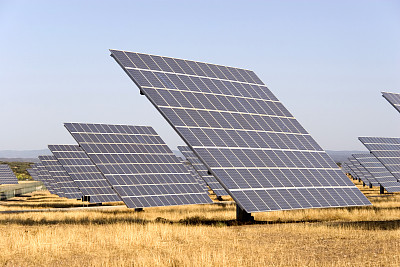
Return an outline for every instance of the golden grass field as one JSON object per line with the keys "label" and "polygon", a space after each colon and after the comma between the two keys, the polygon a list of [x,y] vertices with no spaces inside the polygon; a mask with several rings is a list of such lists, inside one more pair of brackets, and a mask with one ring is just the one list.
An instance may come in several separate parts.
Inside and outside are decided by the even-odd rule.
{"label": "golden grass field", "polygon": [[[374,205],[369,207],[297,210],[253,214],[257,222],[251,225],[238,225],[235,221],[235,205],[200,205],[158,208],[149,208],[142,212],[138,212],[122,207],[108,209],[0,214],[0,266],[400,266],[400,194],[389,194],[379,195],[379,188],[364,188],[357,183],[358,187],[366,194]],[[44,191],[0,203],[0,211],[82,206],[82,202],[57,197]]]}

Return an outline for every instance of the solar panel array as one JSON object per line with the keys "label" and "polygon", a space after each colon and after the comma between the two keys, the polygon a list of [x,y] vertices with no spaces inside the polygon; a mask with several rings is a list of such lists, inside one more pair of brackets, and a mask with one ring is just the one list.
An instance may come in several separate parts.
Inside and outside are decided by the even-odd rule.
{"label": "solar panel array", "polygon": [[78,187],[84,196],[89,197],[89,202],[94,203],[114,202],[121,201],[121,199],[112,188],[110,184],[94,163],[91,160],[82,148],[77,145],[49,145],[48,147]]}
{"label": "solar panel array", "polygon": [[396,93],[394,93],[382,92],[383,97],[398,111],[400,112],[400,94]]}
{"label": "solar panel array", "polygon": [[185,157],[190,163],[200,176],[207,184],[214,193],[218,196],[224,196],[229,194],[226,191],[213,175],[209,174],[207,168],[194,153],[188,146],[178,146],[178,148]]}
{"label": "solar panel array", "polygon": [[355,172],[353,170],[354,167],[350,161],[346,161],[345,164],[347,165],[348,169],[348,170],[350,174],[353,178],[354,179],[359,179]]}
{"label": "solar panel array", "polygon": [[180,157],[177,157],[182,164],[187,168],[189,172],[195,179],[198,183],[204,190],[208,192],[209,188],[205,182],[200,176],[190,163],[186,160]]}
{"label": "solar panel array", "polygon": [[344,173],[346,174],[350,173],[351,170],[350,169],[347,163],[348,162],[342,162],[341,164],[341,168]]}
{"label": "solar panel array", "polygon": [[147,126],[140,126],[93,124],[65,123],[65,126],[89,157],[98,167],[128,207],[133,208],[193,204],[203,204],[212,202],[205,191],[152,128]]}
{"label": "solar panel array", "polygon": [[374,155],[369,153],[367,154],[353,154],[354,157],[375,179],[387,192],[391,193],[396,192],[400,192],[400,184],[397,180],[384,166]]}
{"label": "solar panel array", "polygon": [[366,177],[365,177],[363,172],[361,171],[361,167],[362,167],[354,157],[350,157],[348,160],[351,162],[351,166],[350,166],[352,170],[355,174],[359,180],[363,181],[366,185],[368,185],[372,186],[371,180],[370,182]]}
{"label": "solar panel array", "polygon": [[36,163],[35,165],[37,169],[37,173],[39,177],[39,181],[42,181],[46,187],[48,191],[52,194],[57,194],[58,191],[55,183],[51,176],[45,167],[42,163]]}
{"label": "solar panel array", "polygon": [[136,84],[174,128],[222,185],[241,208],[249,213],[276,210],[364,205],[371,205],[367,199],[341,171],[336,165],[292,115],[252,71],[236,68],[185,60],[115,50],[111,50],[112,55]]}
{"label": "solar panel array", "polygon": [[18,180],[8,164],[0,164],[0,184],[18,184]]}
{"label": "solar panel array", "polygon": [[378,186],[380,185],[378,181],[374,178],[374,176],[369,173],[367,169],[361,163],[359,159],[362,159],[368,156],[370,154],[364,153],[360,153],[358,154],[352,154],[352,157],[356,160],[355,163],[355,164],[361,173],[364,178],[369,181],[372,186]]}
{"label": "solar panel array", "polygon": [[400,179],[400,138],[395,138],[373,137],[359,137],[359,139],[367,148],[386,168],[399,182]]}
{"label": "solar panel array", "polygon": [[82,193],[73,180],[65,170],[63,166],[59,163],[56,157],[52,156],[39,156],[39,158],[42,163],[56,182],[62,193],[61,196],[72,199],[79,199],[82,197]]}

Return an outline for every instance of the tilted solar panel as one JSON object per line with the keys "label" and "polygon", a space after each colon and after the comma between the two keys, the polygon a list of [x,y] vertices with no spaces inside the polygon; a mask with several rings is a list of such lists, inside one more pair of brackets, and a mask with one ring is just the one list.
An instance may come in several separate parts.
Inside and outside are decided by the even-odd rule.
{"label": "tilted solar panel", "polygon": [[355,168],[351,165],[353,164],[349,161],[346,161],[345,163],[348,169],[348,173],[350,173],[350,175],[351,175],[353,179],[357,179],[360,180],[356,174],[352,169],[352,167]]}
{"label": "tilted solar panel", "polygon": [[362,174],[363,177],[369,181],[372,185],[373,186],[378,186],[380,185],[378,181],[375,178],[361,163],[359,159],[366,157],[369,153],[368,154],[364,153],[365,154],[360,153],[358,154],[352,154],[352,156],[355,160],[355,163],[354,163]]}
{"label": "tilted solar panel", "polygon": [[359,137],[359,139],[374,156],[375,156],[398,181],[400,180],[400,138],[371,137]]}
{"label": "tilted solar panel", "polygon": [[226,191],[222,186],[216,179],[214,176],[209,174],[206,166],[205,166],[188,146],[178,146],[178,148],[185,157],[190,163],[200,176],[207,184],[214,193],[218,196],[224,196],[229,194]]}
{"label": "tilted solar panel", "polygon": [[[351,163],[351,167],[352,171],[356,174],[357,178],[365,183],[366,185],[373,186],[372,182],[366,177],[364,176],[364,172],[361,171],[362,167],[357,160],[353,157],[349,157],[348,159]],[[376,184],[375,186],[377,186]]]}
{"label": "tilted solar panel", "polygon": [[400,192],[400,184],[397,180],[384,166],[373,154],[369,153],[367,154],[353,154],[353,156],[371,175],[375,178],[376,182],[382,186],[387,192],[391,193],[396,192]]}
{"label": "tilted solar panel", "polygon": [[53,179],[57,181],[57,185],[63,193],[63,196],[70,199],[81,199],[82,195],[81,191],[79,189],[73,180],[65,170],[63,166],[60,164],[55,156],[39,156],[39,158],[50,174],[53,178]]}
{"label": "tilted solar panel", "polygon": [[47,171],[49,176],[48,178],[47,176],[47,181],[51,183],[56,194],[61,197],[66,197],[65,192],[60,184],[64,181],[60,180],[60,177],[54,176],[54,173],[50,171],[51,169],[49,166],[48,162],[54,159],[53,158],[52,156],[45,155],[47,156],[39,156],[39,159],[42,164]]}
{"label": "tilted solar panel", "polygon": [[38,181],[39,181],[39,178],[36,170],[32,167],[28,169],[27,170],[27,171],[32,178],[33,180]]}
{"label": "tilted solar panel", "polygon": [[205,182],[200,176],[197,172],[189,162],[180,157],[177,157],[180,162],[186,167],[191,175],[195,178],[198,183],[204,190],[208,192],[209,188]]}
{"label": "tilted solar panel", "polygon": [[14,173],[8,164],[0,164],[0,184],[18,184],[18,180]]}
{"label": "tilted solar panel", "polygon": [[400,112],[400,94],[396,93],[382,92],[383,97],[398,111]]}
{"label": "tilted solar panel", "polygon": [[249,213],[254,212],[307,208],[370,205],[369,201],[341,171],[338,167],[282,104],[252,71],[218,65],[172,58],[115,50],[110,50],[113,57],[138,86],[143,94],[149,99],[211,172],[242,209]]}
{"label": "tilted solar panel", "polygon": [[199,184],[158,135],[151,127],[145,126],[111,125],[103,124],[66,123],[65,126],[78,143],[100,170],[129,208],[137,208],[178,205],[213,203],[207,193]]}
{"label": "tilted solar panel", "polygon": [[41,162],[35,164],[37,168],[37,173],[39,177],[39,180],[43,182],[47,189],[51,194],[57,194],[58,191],[53,179],[43,164]]}
{"label": "tilted solar panel", "polygon": [[64,168],[65,170],[75,183],[85,197],[84,199],[92,203],[117,202],[122,200],[113,189],[99,169],[97,167],[91,160],[82,148],[77,145],[49,145],[48,147],[53,154]]}

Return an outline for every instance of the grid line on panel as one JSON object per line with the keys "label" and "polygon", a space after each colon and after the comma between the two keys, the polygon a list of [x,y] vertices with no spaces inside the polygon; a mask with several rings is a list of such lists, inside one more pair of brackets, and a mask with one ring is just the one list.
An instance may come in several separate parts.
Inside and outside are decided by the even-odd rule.
{"label": "grid line on panel", "polygon": [[18,184],[18,180],[16,176],[8,164],[0,164],[0,184]]}
{"label": "grid line on panel", "polygon": [[[337,166],[293,116],[252,71],[212,64],[116,50],[111,50],[112,55],[141,90],[173,127],[237,203],[248,212],[317,207],[371,205],[368,200],[340,170]],[[310,196],[315,199],[310,204]],[[288,188],[272,190],[270,188]],[[345,188],[331,188],[336,186]]]}
{"label": "grid line on panel", "polygon": [[379,183],[387,192],[391,193],[400,191],[400,184],[397,180],[385,167],[373,154],[367,153],[369,154],[353,154],[353,157],[369,172],[371,176],[373,176],[377,183]]}
{"label": "grid line on panel", "polygon": [[207,192],[190,172],[168,147],[152,127],[144,126],[114,125],[102,124],[66,123],[65,126],[89,157],[93,161],[129,208],[136,208],[193,204],[203,204],[212,202]]}
{"label": "grid line on panel", "polygon": [[185,157],[190,163],[197,172],[199,175],[206,183],[210,188],[218,197],[228,195],[226,191],[222,186],[216,179],[214,176],[209,174],[207,168],[194,153],[188,146],[178,146],[178,148]]}
{"label": "grid line on panel", "polygon": [[121,201],[120,197],[116,193],[101,172],[84,151],[77,145],[48,145],[49,148],[55,157],[63,167],[64,169],[75,183],[85,197],[89,197],[89,202],[93,203],[116,202]]}

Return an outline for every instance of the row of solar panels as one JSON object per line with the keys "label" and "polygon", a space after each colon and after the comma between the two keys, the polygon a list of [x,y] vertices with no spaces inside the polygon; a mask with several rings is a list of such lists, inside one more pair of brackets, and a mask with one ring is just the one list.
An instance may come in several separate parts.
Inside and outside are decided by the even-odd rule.
{"label": "row of solar panels", "polygon": [[[230,195],[242,211],[249,213],[275,210],[370,205],[369,201],[341,171],[335,163],[257,76],[253,71],[187,60],[115,50],[111,50],[111,55],[135,83],[140,90],[170,124],[188,146],[179,148],[201,178],[218,196]],[[81,194],[100,201],[99,196],[107,196],[105,200],[123,200],[128,207],[141,207],[211,202],[205,189],[173,154],[150,127],[67,123],[66,127],[80,146],[48,146],[55,157],[41,157],[41,163],[34,167],[43,181],[47,181],[52,191],[77,196]],[[109,189],[108,194],[99,194],[99,187]]]}
{"label": "row of solar panels", "polygon": [[[359,139],[366,147],[370,153],[358,154],[354,154],[347,161],[342,163],[342,168],[344,172],[349,174],[354,178],[363,181],[364,185],[373,186],[380,186],[382,194],[385,190],[390,193],[396,192],[400,192],[400,138],[367,137],[359,137]],[[400,94],[392,93],[382,92],[384,98],[400,112]]]}
{"label": "row of solar panels", "polygon": [[0,185],[3,184],[18,184],[18,180],[16,176],[12,170],[11,169],[9,165],[5,164],[0,164]]}

